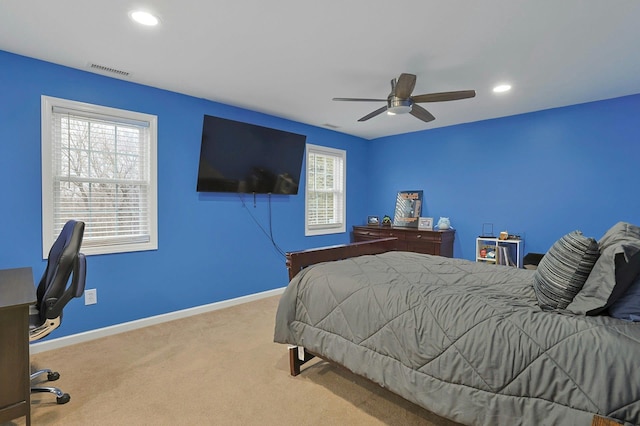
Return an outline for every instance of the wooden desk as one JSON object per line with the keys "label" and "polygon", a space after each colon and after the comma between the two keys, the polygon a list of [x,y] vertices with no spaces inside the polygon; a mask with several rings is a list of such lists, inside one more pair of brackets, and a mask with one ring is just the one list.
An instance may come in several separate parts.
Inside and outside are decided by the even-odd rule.
{"label": "wooden desk", "polygon": [[29,350],[29,305],[36,303],[36,294],[31,267],[0,270],[0,424],[18,417],[26,416],[26,424],[30,426],[30,373]]}
{"label": "wooden desk", "polygon": [[357,242],[383,238],[393,237],[397,238],[395,250],[406,251],[449,257],[453,257],[453,245],[455,234],[455,230],[434,230],[430,231],[426,230],[419,230],[416,228],[404,228],[388,226],[353,226],[353,241]]}

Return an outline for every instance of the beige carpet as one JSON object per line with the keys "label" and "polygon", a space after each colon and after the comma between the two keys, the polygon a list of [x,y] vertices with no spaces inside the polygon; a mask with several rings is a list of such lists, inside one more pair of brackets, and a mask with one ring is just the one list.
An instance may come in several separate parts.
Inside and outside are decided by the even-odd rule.
{"label": "beige carpet", "polygon": [[[32,398],[32,425],[39,425],[302,425],[455,425],[343,369],[321,361],[316,362],[297,377],[289,376],[286,346],[272,343],[273,328],[278,296],[265,299],[38,354],[32,357],[32,367],[46,367],[60,372],[61,378],[55,383],[72,397],[66,405],[56,405],[54,396],[49,394],[34,394]],[[5,425],[25,425],[24,417]]]}

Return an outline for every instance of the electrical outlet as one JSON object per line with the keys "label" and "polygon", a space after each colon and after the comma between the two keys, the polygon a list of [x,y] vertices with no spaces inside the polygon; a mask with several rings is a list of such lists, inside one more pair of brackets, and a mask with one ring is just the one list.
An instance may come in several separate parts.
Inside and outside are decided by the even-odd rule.
{"label": "electrical outlet", "polygon": [[84,291],[85,299],[85,305],[97,304],[97,289],[88,289]]}

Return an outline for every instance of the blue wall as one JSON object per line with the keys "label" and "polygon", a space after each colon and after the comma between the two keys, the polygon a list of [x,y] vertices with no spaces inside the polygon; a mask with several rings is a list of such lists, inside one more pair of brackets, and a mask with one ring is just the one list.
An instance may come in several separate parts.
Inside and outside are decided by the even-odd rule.
{"label": "blue wall", "polygon": [[[268,230],[269,199],[259,195],[254,209],[253,196],[244,196],[244,204],[237,195],[199,194],[195,190],[203,113],[306,134],[308,142],[347,150],[347,229],[364,222],[367,215],[392,215],[397,190],[424,189],[426,216],[449,216],[457,231],[454,256],[473,259],[475,239],[485,222],[493,223],[496,233],[503,230],[524,235],[527,252],[545,252],[558,237],[576,228],[597,239],[619,219],[640,224],[640,198],[634,186],[636,166],[640,158],[640,95],[377,139],[370,141],[246,110],[60,66],[0,51],[0,180],[5,183],[0,211],[0,268],[32,266],[37,280],[44,269],[41,239],[40,96],[46,95],[158,115],[159,249],[155,251],[89,257],[87,288],[98,288],[98,305],[87,306],[75,299],[65,311],[64,324],[52,338],[285,286],[287,279],[284,261],[252,217]],[[304,237],[304,195],[271,197],[273,232],[276,242],[285,251],[349,242],[349,234]]]}
{"label": "blue wall", "polygon": [[[67,306],[63,326],[51,337],[59,337],[137,319],[282,287],[288,283],[285,261],[253,219],[269,231],[269,199],[267,195],[257,196],[255,204],[252,196],[244,196],[245,207],[237,194],[202,194],[195,191],[203,114],[209,114],[305,134],[309,143],[347,150],[348,191],[347,226],[358,225],[366,214],[366,166],[367,141],[335,132],[175,93],[68,68],[0,51],[0,180],[4,183],[2,207],[0,211],[0,268],[31,266],[37,281],[46,266],[42,258],[41,223],[40,96],[45,95],[158,115],[158,194],[159,250],[88,257],[87,288],[98,289],[98,305],[85,306],[83,300],[74,300]],[[285,251],[349,242],[349,233],[312,237],[304,237],[304,191],[297,196],[271,196],[271,215],[275,242]]]}
{"label": "blue wall", "polygon": [[455,257],[474,259],[475,238],[482,233],[483,223],[493,223],[495,235],[503,230],[525,236],[525,252],[545,252],[560,236],[577,229],[597,239],[611,226],[620,220],[640,224],[640,195],[636,185],[640,151],[640,94],[615,99],[572,106],[378,139],[370,142],[372,173],[376,190],[371,192],[369,214],[393,214],[396,191],[406,189],[424,189],[425,209],[422,216],[449,217],[457,232],[454,253]]}

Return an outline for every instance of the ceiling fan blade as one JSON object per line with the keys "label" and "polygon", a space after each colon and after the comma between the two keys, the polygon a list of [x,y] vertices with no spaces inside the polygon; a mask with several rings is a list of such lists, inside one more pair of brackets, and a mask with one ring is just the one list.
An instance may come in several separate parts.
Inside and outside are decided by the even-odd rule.
{"label": "ceiling fan blade", "polygon": [[429,102],[436,102],[457,100],[471,98],[475,97],[476,93],[475,90],[465,90],[459,91],[435,93],[412,96],[412,100],[416,103]]}
{"label": "ceiling fan blade", "polygon": [[435,120],[435,118],[432,114],[422,107],[418,105],[414,104],[410,113],[417,118],[425,122],[429,122]]}
{"label": "ceiling fan blade", "polygon": [[415,86],[416,82],[416,76],[412,74],[402,73],[398,79],[395,85],[395,96],[402,99],[407,99],[411,94]]}
{"label": "ceiling fan blade", "polygon": [[387,110],[387,106],[386,105],[366,115],[358,120],[360,122],[365,121],[378,115],[386,111]]}
{"label": "ceiling fan blade", "polygon": [[384,99],[379,99],[359,98],[334,98],[331,100],[336,101],[350,101],[369,102],[385,102],[388,100]]}

